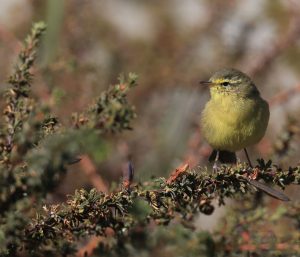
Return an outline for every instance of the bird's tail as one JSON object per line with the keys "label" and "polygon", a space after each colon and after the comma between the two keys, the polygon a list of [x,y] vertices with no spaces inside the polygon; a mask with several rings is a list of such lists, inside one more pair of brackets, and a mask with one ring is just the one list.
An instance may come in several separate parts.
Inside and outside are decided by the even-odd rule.
{"label": "bird's tail", "polygon": [[290,201],[290,200],[286,195],[281,192],[270,187],[260,182],[255,180],[249,179],[249,183],[253,186],[263,191],[269,195],[279,200],[286,201]]}
{"label": "bird's tail", "polygon": [[[219,153],[219,158],[218,160],[222,163],[234,163],[234,165],[237,161],[236,153],[228,151],[224,150],[220,150]],[[209,158],[209,162],[214,162],[216,158],[217,152],[218,151],[214,149]]]}

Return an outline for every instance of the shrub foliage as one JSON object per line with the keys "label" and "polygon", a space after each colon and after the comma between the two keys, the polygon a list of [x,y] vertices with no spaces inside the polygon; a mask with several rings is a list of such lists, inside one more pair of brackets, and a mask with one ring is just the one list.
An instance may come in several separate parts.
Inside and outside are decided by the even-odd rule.
{"label": "shrub foliage", "polygon": [[[119,84],[110,86],[95,101],[92,105],[70,117],[68,125],[62,124],[60,120],[51,113],[51,108],[44,105],[32,96],[31,87],[33,76],[31,72],[36,56],[40,40],[46,28],[45,24],[41,22],[33,25],[31,32],[25,41],[13,73],[8,80],[9,85],[3,96],[5,106],[1,120],[0,141],[0,250],[1,256],[60,256],[75,255],[86,240],[100,239],[92,250],[93,256],[139,256],[143,250],[149,253],[154,249],[161,254],[184,255],[188,252],[189,256],[231,256],[256,254],[252,256],[270,256],[275,253],[284,256],[300,253],[299,245],[300,207],[298,201],[278,206],[272,213],[264,207],[262,197],[249,182],[249,177],[255,174],[255,178],[284,189],[289,184],[300,184],[300,166],[283,169],[275,165],[270,161],[259,160],[257,166],[253,168],[241,163],[235,166],[222,166],[216,174],[203,167],[190,168],[186,163],[170,174],[169,178],[157,178],[140,183],[133,182],[133,166],[129,161],[123,183],[109,193],[94,190],[79,189],[64,203],[56,205],[44,205],[46,195],[50,193],[58,186],[66,172],[71,172],[73,164],[80,161],[80,155],[89,151],[87,138],[92,137],[100,148],[107,137],[123,131],[132,129],[131,122],[136,116],[134,107],[128,102],[127,95],[137,84],[137,76],[131,72],[128,76],[119,76]],[[222,221],[218,229],[211,233],[195,230],[193,220],[197,214],[209,215],[214,212],[216,203],[223,206],[227,198],[233,198],[238,203],[233,207],[229,207],[227,218]],[[294,226],[295,232],[278,235],[271,227],[283,219],[289,219]],[[271,239],[266,237],[267,232],[273,234]],[[160,247],[160,241],[164,242],[167,247]]]}

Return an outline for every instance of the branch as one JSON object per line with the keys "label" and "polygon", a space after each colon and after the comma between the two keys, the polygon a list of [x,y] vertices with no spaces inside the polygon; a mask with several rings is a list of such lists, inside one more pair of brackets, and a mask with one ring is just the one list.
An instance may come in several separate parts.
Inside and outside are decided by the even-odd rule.
{"label": "branch", "polygon": [[130,90],[137,85],[137,80],[138,76],[133,73],[129,73],[127,79],[123,74],[119,78],[119,82],[117,85],[111,86],[105,91],[104,91],[92,106],[86,111],[82,113],[76,114],[73,117],[73,126],[76,128],[92,128],[97,130],[101,133],[116,132],[120,132],[123,130],[130,130],[132,129],[130,125],[131,121],[136,117],[135,110],[134,106],[130,105],[127,99],[127,95]]}
{"label": "branch", "polygon": [[[65,205],[59,205],[44,207],[45,213],[37,218],[26,231],[25,248],[38,250],[43,245],[55,245],[55,242],[68,238],[71,243],[75,238],[89,235],[106,236],[107,230],[114,231],[114,237],[119,238],[124,236],[135,226],[153,221],[157,224],[166,225],[177,216],[183,221],[189,221],[197,213],[211,214],[214,209],[211,202],[218,199],[219,204],[224,204],[225,198],[230,198],[253,191],[253,187],[248,183],[248,175],[255,171],[258,179],[283,187],[290,184],[300,184],[300,167],[290,168],[285,171],[275,166],[271,166],[271,162],[266,163],[260,159],[259,164],[254,170],[247,166],[240,164],[236,167],[223,166],[217,174],[209,174],[206,169],[202,168],[194,170],[189,169],[185,166],[177,171],[168,179],[163,178],[137,185],[109,194],[98,192],[94,189],[88,192],[83,189],[76,191],[75,195],[70,198]],[[140,205],[144,206],[144,213],[137,216],[135,210]]]}
{"label": "branch", "polygon": [[36,58],[36,51],[40,42],[41,37],[47,27],[42,21],[33,25],[31,32],[25,40],[23,48],[19,55],[19,61],[15,68],[14,73],[10,77],[8,81],[11,86],[6,93],[6,100],[7,104],[4,110],[4,113],[6,122],[6,126],[1,135],[4,139],[1,143],[0,152],[0,163],[9,164],[10,162],[10,154],[13,148],[14,144],[15,133],[22,127],[24,121],[31,111],[32,100],[27,97],[31,86],[32,75],[30,71]]}

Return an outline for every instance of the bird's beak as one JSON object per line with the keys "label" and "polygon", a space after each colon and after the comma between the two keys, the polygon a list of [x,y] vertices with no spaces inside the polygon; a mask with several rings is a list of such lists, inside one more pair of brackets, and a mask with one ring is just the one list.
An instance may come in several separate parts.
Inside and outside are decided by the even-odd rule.
{"label": "bird's beak", "polygon": [[212,82],[208,81],[200,81],[199,84],[205,86],[211,86],[214,84]]}

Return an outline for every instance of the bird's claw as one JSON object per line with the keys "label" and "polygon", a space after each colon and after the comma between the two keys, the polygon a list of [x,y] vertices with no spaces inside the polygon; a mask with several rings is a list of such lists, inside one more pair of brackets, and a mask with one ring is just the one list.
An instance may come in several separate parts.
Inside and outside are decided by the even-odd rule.
{"label": "bird's claw", "polygon": [[214,162],[213,167],[213,172],[216,173],[218,172],[219,168],[218,163],[216,162]]}

